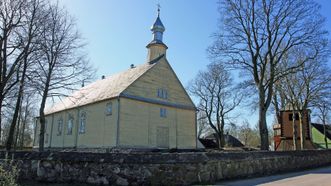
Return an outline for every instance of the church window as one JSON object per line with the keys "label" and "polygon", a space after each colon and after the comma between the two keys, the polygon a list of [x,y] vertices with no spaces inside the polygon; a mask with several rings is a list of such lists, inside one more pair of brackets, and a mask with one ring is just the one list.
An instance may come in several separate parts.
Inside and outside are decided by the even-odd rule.
{"label": "church window", "polygon": [[112,115],[112,103],[107,103],[106,108],[106,115]]}
{"label": "church window", "polygon": [[85,112],[81,112],[80,118],[79,133],[81,134],[85,133],[86,125],[86,113]]}
{"label": "church window", "polygon": [[63,120],[61,117],[58,121],[57,134],[58,136],[62,135],[63,125]]}
{"label": "church window", "polygon": [[46,134],[45,141],[46,145],[48,142],[49,134]]}
{"label": "church window", "polygon": [[45,120],[45,128],[44,126],[45,133],[47,130],[47,124],[48,122],[46,118]]}
{"label": "church window", "polygon": [[166,118],[167,116],[167,110],[164,108],[160,108],[160,117]]}
{"label": "church window", "polygon": [[159,90],[158,88],[157,97],[164,99],[167,99],[168,98],[168,94],[166,89],[164,89],[160,88]]}
{"label": "church window", "polygon": [[164,99],[167,99],[168,98],[168,94],[166,90],[164,90]]}
{"label": "church window", "polygon": [[157,97],[159,97],[160,99],[161,95],[161,89],[157,89]]}
{"label": "church window", "polygon": [[69,116],[67,126],[67,135],[72,135],[73,127],[73,118],[70,114]]}

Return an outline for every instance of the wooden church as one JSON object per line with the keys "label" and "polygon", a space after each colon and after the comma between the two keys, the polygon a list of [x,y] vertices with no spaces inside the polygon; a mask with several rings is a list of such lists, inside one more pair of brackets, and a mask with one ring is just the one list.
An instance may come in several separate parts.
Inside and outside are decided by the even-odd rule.
{"label": "wooden church", "polygon": [[[167,60],[166,55],[167,46],[163,42],[163,33],[165,29],[160,19],[160,12],[158,9],[158,14],[156,20],[151,29],[153,33],[153,39],[147,46],[148,51],[147,60],[145,63],[108,77],[103,78],[80,89],[45,111],[46,117],[45,148],[64,149],[115,148],[113,147],[126,148],[169,148],[192,149],[197,147],[196,128],[196,107],[187,93]],[[39,126],[37,121],[35,129],[34,148],[38,147]]]}

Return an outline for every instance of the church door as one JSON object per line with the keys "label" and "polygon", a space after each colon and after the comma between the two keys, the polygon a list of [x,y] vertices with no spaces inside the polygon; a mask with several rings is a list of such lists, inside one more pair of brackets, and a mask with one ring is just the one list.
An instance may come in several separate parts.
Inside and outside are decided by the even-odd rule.
{"label": "church door", "polygon": [[162,148],[169,148],[169,128],[165,127],[157,127],[157,137],[156,135],[157,141],[156,139],[157,143],[157,147]]}

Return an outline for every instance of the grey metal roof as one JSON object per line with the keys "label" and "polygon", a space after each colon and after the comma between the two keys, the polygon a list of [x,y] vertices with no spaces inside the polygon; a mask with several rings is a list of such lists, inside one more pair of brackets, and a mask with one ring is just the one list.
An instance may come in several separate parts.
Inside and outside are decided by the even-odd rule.
{"label": "grey metal roof", "polygon": [[146,63],[138,66],[134,68],[131,68],[123,72],[112,75],[103,79],[98,80],[74,92],[71,96],[67,97],[45,110],[45,114],[49,114],[81,106],[100,101],[105,100],[119,96],[125,89],[146,72],[156,64],[156,62],[151,63]]}

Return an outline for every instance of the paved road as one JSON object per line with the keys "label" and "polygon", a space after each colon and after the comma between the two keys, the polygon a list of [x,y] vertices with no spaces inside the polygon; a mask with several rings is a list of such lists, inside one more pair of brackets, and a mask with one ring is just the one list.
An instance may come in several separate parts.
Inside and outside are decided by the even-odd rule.
{"label": "paved road", "polygon": [[217,185],[232,186],[251,186],[255,185],[270,186],[331,186],[331,166],[327,167],[325,167],[316,169],[303,171],[272,176],[256,178],[241,180],[222,182],[217,183]]}

